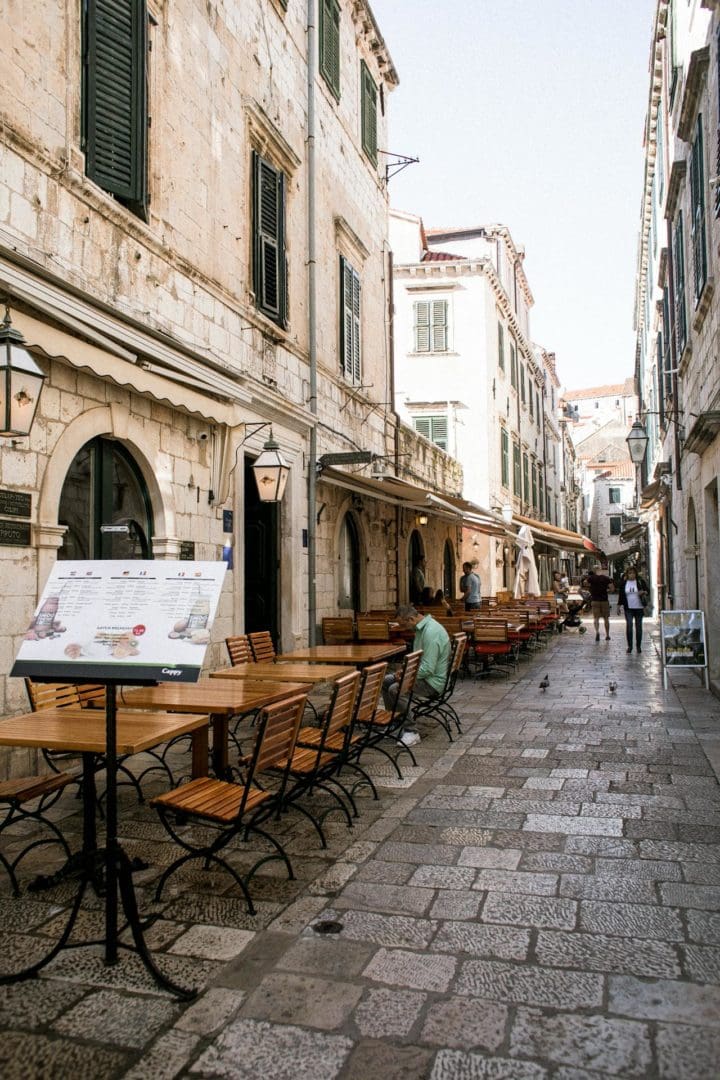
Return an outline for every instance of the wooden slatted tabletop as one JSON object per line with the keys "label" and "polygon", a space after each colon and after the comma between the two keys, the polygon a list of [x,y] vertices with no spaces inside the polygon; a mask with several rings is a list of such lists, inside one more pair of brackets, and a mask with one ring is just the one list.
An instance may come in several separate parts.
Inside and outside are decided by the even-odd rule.
{"label": "wooden slatted tabletop", "polygon": [[282,654],[279,658],[282,662],[299,661],[314,663],[343,664],[361,667],[405,653],[405,644],[401,642],[376,642],[378,643],[335,645],[319,645]]}
{"label": "wooden slatted tabletop", "polygon": [[211,672],[211,678],[233,680],[252,680],[294,682],[312,685],[334,681],[347,673],[347,666],[296,662],[286,662],[281,658],[280,662],[274,663],[266,662],[238,664]]}

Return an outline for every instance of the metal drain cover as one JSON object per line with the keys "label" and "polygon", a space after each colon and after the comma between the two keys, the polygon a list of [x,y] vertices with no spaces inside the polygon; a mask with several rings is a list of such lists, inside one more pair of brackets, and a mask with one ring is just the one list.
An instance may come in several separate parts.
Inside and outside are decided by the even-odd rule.
{"label": "metal drain cover", "polygon": [[342,923],[332,920],[324,920],[312,925],[313,931],[319,934],[338,934],[343,930],[344,926]]}

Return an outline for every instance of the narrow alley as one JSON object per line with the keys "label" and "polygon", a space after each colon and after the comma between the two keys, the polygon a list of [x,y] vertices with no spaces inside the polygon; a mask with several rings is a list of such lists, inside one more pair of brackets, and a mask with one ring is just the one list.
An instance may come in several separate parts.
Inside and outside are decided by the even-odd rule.
{"label": "narrow alley", "polygon": [[[372,767],[381,799],[360,798],[360,817],[351,831],[342,823],[328,825],[329,849],[321,852],[304,823],[288,825],[296,882],[271,869],[253,883],[259,914],[251,919],[231,879],[198,870],[179,881],[148,936],[159,966],[177,981],[199,987],[197,1001],[181,1004],[156,989],[134,955],[122,954],[118,967],[106,968],[97,949],[66,950],[33,980],[0,988],[0,1070],[4,1077],[268,1077],[274,1080],[366,1080],[371,1077],[443,1080],[639,1077],[673,1080],[715,1080],[720,1056],[720,740],[717,701],[689,671],[678,672],[665,693],[650,621],[643,656],[626,655],[622,622],[614,619],[609,643],[568,631],[520,666],[517,678],[459,681],[455,696],[465,732],[450,745],[439,728],[425,728],[417,763],[398,782],[382,764]],[[48,892],[2,899],[4,971],[23,962],[56,927],[69,884]],[[130,802],[121,822],[123,846],[149,866],[135,875],[143,915],[153,908],[150,884],[173,856],[151,809]],[[81,930],[92,931],[93,911],[85,911]]]}

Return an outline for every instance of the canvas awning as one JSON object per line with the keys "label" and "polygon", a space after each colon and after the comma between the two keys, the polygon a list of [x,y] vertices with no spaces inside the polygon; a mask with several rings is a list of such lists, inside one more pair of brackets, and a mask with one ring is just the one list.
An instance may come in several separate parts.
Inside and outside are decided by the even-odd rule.
{"label": "canvas awning", "polygon": [[513,524],[528,525],[532,528],[535,538],[559,550],[571,551],[594,554],[601,557],[604,553],[588,538],[576,532],[520,515],[513,514]]}

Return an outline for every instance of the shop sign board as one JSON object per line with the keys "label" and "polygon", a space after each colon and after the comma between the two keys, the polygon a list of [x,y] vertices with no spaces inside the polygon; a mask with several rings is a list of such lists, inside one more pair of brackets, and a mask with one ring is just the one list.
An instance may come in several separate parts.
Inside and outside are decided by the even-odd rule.
{"label": "shop sign board", "polygon": [[664,610],[660,612],[661,645],[663,669],[663,682],[666,689],[668,684],[667,675],[667,668],[704,668],[705,685],[708,686],[707,657],[704,612],[701,610],[689,609],[687,610]]}
{"label": "shop sign board", "polygon": [[200,674],[226,570],[226,562],[204,562],[152,560],[101,560],[93,561],[57,561],[21,643],[11,674],[55,681],[108,681],[134,683],[162,681],[195,682]]}

